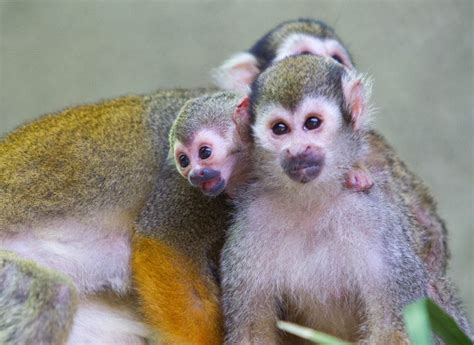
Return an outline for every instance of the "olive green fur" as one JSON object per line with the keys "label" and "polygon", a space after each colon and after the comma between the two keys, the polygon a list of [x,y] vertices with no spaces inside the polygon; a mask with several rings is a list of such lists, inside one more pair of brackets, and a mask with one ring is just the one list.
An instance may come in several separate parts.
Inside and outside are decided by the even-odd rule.
{"label": "olive green fur", "polygon": [[15,225],[31,226],[49,219],[72,216],[81,216],[99,209],[134,208],[143,198],[143,193],[152,181],[154,167],[156,163],[152,150],[151,131],[146,126],[145,97],[129,96],[96,104],[80,106],[44,116],[37,120],[21,127],[1,140],[0,147],[0,228],[4,231],[16,231]]}

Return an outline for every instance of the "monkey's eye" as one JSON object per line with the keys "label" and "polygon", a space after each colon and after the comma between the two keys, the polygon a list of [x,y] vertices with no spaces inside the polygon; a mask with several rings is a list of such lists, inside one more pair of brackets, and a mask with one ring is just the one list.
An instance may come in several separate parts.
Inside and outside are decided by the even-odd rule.
{"label": "monkey's eye", "polygon": [[182,168],[186,168],[190,163],[190,161],[187,155],[183,154],[181,154],[178,158],[179,163]]}
{"label": "monkey's eye", "polygon": [[304,129],[311,130],[316,129],[321,126],[322,122],[318,117],[312,116],[307,119],[304,124]]}
{"label": "monkey's eye", "polygon": [[200,159],[206,159],[210,157],[212,153],[212,149],[210,147],[206,146],[202,146],[199,150],[199,155]]}
{"label": "monkey's eye", "polygon": [[339,63],[344,65],[344,63],[342,59],[338,54],[333,54],[335,55],[330,56]]}
{"label": "monkey's eye", "polygon": [[308,50],[304,50],[300,52],[299,55],[313,55],[313,53]]}
{"label": "monkey's eye", "polygon": [[289,132],[289,129],[287,125],[281,122],[280,122],[273,125],[272,130],[275,135],[281,135],[285,134]]}

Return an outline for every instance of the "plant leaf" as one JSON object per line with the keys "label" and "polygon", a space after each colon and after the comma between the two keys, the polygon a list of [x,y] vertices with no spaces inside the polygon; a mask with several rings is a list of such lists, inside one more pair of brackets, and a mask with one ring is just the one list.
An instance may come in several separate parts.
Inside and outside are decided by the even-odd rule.
{"label": "plant leaf", "polygon": [[417,301],[405,307],[403,314],[407,331],[414,345],[430,345],[434,344],[432,335],[432,331],[442,338],[447,345],[468,345],[472,343],[466,335],[462,331],[454,320],[436,304],[429,299],[425,298]]}
{"label": "plant leaf", "polygon": [[281,321],[277,321],[277,327],[282,330],[313,342],[326,345],[350,345],[351,343],[341,340],[333,336],[320,332],[311,329],[306,327],[300,326],[292,323]]}

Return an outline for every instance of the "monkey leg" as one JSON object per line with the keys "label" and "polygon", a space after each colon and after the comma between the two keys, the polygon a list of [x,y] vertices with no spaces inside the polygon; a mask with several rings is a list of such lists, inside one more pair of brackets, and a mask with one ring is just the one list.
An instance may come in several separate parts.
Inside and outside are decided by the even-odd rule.
{"label": "monkey leg", "polygon": [[76,289],[71,281],[60,273],[42,267],[31,261],[25,260],[10,252],[0,250],[0,344],[62,344],[66,341],[76,309],[77,299]]}
{"label": "monkey leg", "polygon": [[158,333],[158,337],[163,344],[170,345],[190,344],[195,345],[204,345],[223,344],[223,329],[221,312],[219,304],[218,289],[216,284],[211,276],[200,271],[195,262],[171,247],[157,240],[136,235],[133,242],[132,257],[132,270],[134,278],[134,283],[140,299],[142,312],[149,326]]}

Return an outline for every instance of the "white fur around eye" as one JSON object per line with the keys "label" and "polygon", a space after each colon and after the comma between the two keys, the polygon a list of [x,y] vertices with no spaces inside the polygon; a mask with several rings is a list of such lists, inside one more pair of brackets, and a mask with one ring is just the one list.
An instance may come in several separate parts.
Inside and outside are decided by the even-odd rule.
{"label": "white fur around eye", "polygon": [[264,148],[268,150],[274,150],[276,147],[275,142],[278,141],[278,137],[276,140],[272,134],[272,126],[279,121],[281,121],[288,125],[291,129],[292,125],[292,113],[280,105],[270,105],[261,110],[256,122],[253,126],[253,129],[258,146],[259,145]]}
{"label": "white fur around eye", "polygon": [[305,97],[295,110],[295,116],[297,116],[300,123],[304,123],[309,113],[310,114],[317,114],[323,122],[325,127],[326,127],[326,131],[330,131],[333,132],[342,125],[342,115],[337,104],[333,101],[324,97]]}

